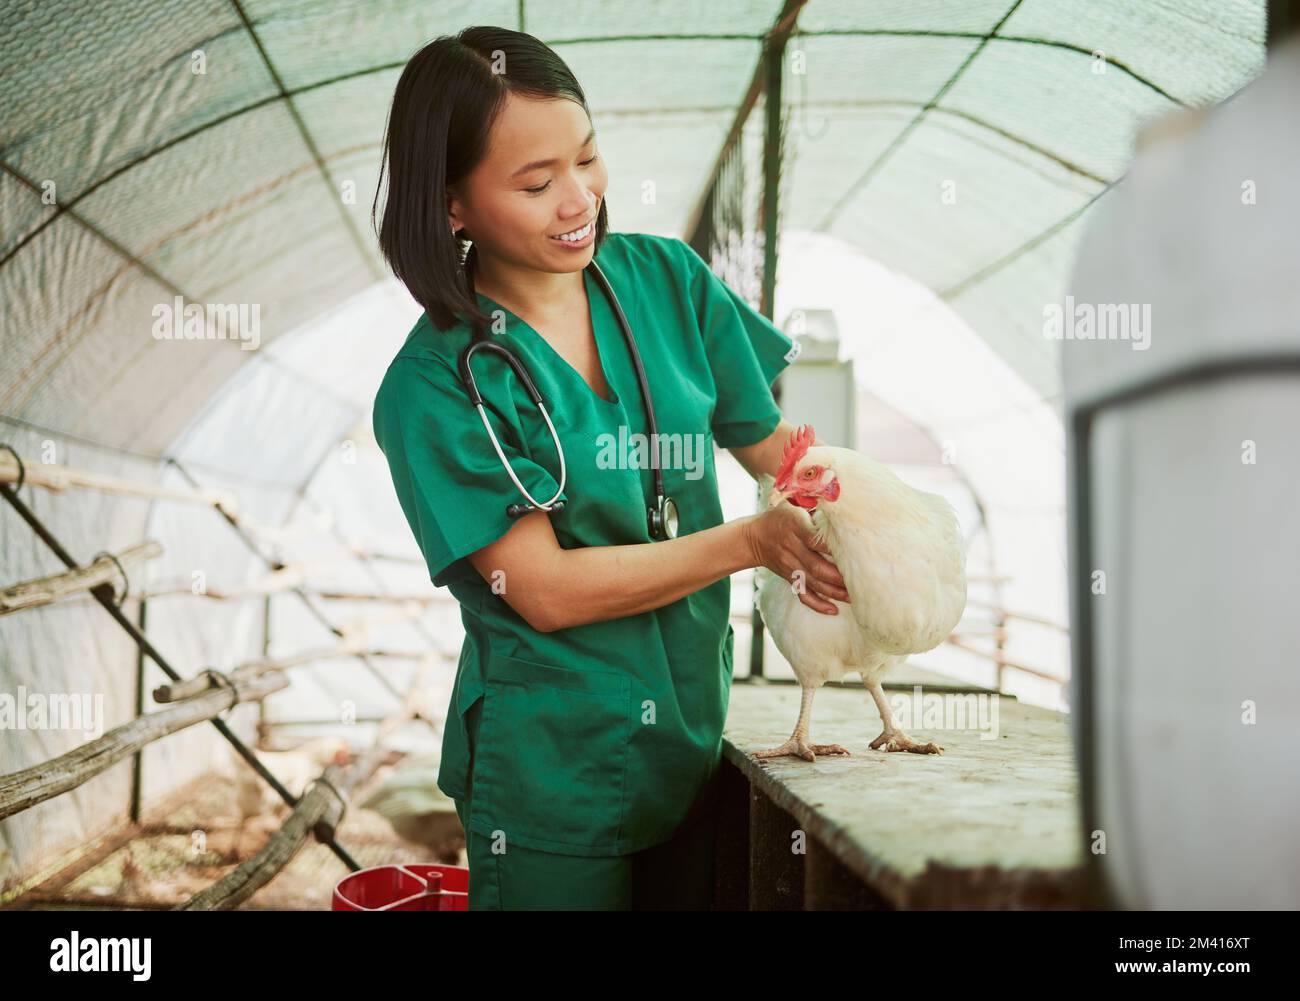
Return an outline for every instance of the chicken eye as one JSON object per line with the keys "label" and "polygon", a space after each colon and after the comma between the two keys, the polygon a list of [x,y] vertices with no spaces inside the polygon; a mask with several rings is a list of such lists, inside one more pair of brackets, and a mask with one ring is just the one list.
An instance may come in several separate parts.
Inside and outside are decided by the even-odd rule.
{"label": "chicken eye", "polygon": [[803,475],[805,479],[812,479],[814,476],[814,469],[810,467],[805,470]]}

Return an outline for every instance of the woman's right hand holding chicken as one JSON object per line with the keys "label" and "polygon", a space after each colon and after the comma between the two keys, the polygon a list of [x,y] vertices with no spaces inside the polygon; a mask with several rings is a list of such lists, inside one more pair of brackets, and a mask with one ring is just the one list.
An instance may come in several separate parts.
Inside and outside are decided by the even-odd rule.
{"label": "woman's right hand holding chicken", "polygon": [[780,503],[750,517],[746,527],[746,534],[755,566],[764,566],[795,586],[800,579],[795,574],[802,571],[803,590],[797,590],[800,600],[811,609],[827,614],[837,614],[838,610],[831,600],[850,601],[844,582],[829,550],[817,542],[816,532],[806,511],[792,504]]}

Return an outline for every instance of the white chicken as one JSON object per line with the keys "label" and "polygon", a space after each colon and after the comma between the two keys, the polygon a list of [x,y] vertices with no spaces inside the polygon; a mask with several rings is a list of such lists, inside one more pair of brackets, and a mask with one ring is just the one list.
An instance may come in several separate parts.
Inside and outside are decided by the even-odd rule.
{"label": "white chicken", "polygon": [[819,612],[802,603],[791,583],[759,567],[759,609],[777,647],[789,661],[802,687],[801,713],[791,738],[780,747],[756,752],[758,758],[794,755],[813,762],[817,754],[849,754],[842,746],[809,744],[809,724],[814,693],[827,681],[858,672],[877,705],[885,730],[869,745],[872,749],[940,754],[944,749],[932,742],[921,744],[896,725],[880,684],[888,669],[945,641],[961,618],[966,604],[965,553],[955,511],[943,497],[907,486],[887,467],[851,449],[816,445],[813,427],[804,424],[788,440],[769,497],[769,506],[786,501],[808,511],[818,542],[828,549],[852,600],[829,599],[840,609],[836,616]]}

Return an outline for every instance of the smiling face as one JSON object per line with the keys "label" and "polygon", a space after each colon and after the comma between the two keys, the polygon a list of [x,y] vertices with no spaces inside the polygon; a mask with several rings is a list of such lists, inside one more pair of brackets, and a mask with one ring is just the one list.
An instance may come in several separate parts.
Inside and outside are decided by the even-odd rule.
{"label": "smiling face", "polygon": [[[595,224],[609,178],[602,158],[598,155],[594,130],[582,106],[570,100],[529,98],[510,93],[494,123],[487,154],[449,197],[449,223],[466,230],[482,258],[493,257],[508,269],[523,269],[553,273],[572,272],[587,266],[593,254]],[[556,239],[586,226],[589,231],[577,242]]]}

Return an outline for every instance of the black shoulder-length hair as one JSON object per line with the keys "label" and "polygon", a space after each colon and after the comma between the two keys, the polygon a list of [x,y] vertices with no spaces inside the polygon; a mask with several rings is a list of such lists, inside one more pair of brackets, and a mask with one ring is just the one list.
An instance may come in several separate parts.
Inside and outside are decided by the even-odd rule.
{"label": "black shoulder-length hair", "polygon": [[[448,220],[448,187],[466,178],[487,152],[491,127],[510,92],[531,97],[571,99],[582,106],[590,118],[584,92],[567,65],[552,49],[530,34],[493,26],[475,26],[428,43],[408,61],[398,81],[388,118],[372,218],[373,226],[386,165],[389,179],[382,221],[376,228],[380,250],[396,277],[403,283],[440,331],[454,326],[460,313],[476,328],[491,323],[472,293],[473,235],[462,230],[453,238]],[[601,200],[593,246],[598,250],[608,230],[606,199]]]}

